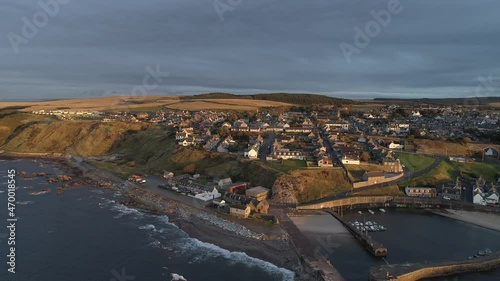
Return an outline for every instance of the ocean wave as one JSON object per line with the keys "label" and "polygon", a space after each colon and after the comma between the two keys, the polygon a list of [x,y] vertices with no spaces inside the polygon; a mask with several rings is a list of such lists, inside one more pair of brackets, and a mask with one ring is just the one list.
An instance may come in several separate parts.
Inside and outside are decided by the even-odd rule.
{"label": "ocean wave", "polygon": [[247,266],[259,268],[272,276],[274,280],[293,281],[294,279],[294,273],[287,269],[278,267],[272,263],[248,256],[245,252],[231,252],[227,250],[210,243],[203,242],[194,238],[187,238],[185,239],[181,239],[179,247],[181,248],[184,254],[189,253],[194,255],[195,257],[192,261],[199,262],[219,257],[228,260],[229,264],[234,263],[241,263]]}
{"label": "ocean wave", "polygon": [[156,230],[156,227],[155,226],[151,224],[146,224],[148,225],[140,226],[139,229],[144,230]]}
{"label": "ocean wave", "polygon": [[136,209],[130,208],[121,204],[113,204],[110,209],[113,211],[118,212],[118,215],[114,216],[115,219],[120,218],[126,215],[132,215],[136,217],[137,218],[143,217],[145,215],[144,214]]}
{"label": "ocean wave", "polygon": [[171,277],[172,277],[171,281],[186,281],[188,280],[181,275],[175,273],[171,273]]}
{"label": "ocean wave", "polygon": [[16,204],[21,205],[25,205],[32,204],[35,202],[33,201],[17,201]]}
{"label": "ocean wave", "polygon": [[159,240],[155,240],[151,242],[147,245],[147,247],[154,248],[162,248],[162,245],[160,241]]}

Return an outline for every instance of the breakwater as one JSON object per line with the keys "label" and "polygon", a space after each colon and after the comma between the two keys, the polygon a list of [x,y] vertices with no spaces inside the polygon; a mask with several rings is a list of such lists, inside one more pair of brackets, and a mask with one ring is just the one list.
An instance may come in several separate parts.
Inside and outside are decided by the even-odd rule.
{"label": "breakwater", "polygon": [[325,210],[330,214],[342,223],[348,230],[353,236],[355,238],[366,248],[368,252],[377,257],[383,257],[387,256],[387,249],[381,244],[373,240],[368,236],[362,232],[358,230],[348,223],[343,220],[338,214],[329,210]]}
{"label": "breakwater", "polygon": [[370,281],[380,281],[384,280],[395,281],[417,281],[426,278],[440,277],[466,273],[488,271],[500,267],[500,251],[486,256],[477,258],[472,260],[443,262],[422,264],[420,263],[405,264],[389,265],[385,265],[377,267],[373,267],[370,269],[369,278]]}

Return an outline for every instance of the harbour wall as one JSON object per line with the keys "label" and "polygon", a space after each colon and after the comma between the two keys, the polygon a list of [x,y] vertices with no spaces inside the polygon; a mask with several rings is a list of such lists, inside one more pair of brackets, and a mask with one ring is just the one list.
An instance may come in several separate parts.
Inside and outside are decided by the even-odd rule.
{"label": "harbour wall", "polygon": [[[389,266],[385,265],[381,267],[371,269],[369,280],[374,281],[390,280],[391,281],[416,281],[427,278],[432,278],[467,273],[488,271],[500,267],[500,253],[494,253],[494,254],[481,258],[470,261],[454,262],[450,262],[430,264],[415,264],[395,265]],[[391,277],[387,278],[387,272],[391,273]]]}

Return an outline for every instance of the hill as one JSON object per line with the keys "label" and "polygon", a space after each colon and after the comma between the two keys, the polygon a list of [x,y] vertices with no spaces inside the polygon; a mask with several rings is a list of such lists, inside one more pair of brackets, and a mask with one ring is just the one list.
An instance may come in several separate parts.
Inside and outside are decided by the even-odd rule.
{"label": "hill", "polygon": [[500,97],[469,97],[467,98],[438,98],[432,99],[428,98],[416,99],[397,99],[379,98],[375,98],[373,101],[386,104],[407,104],[426,105],[449,106],[454,106],[458,105],[467,106],[498,107],[500,102]]}
{"label": "hill", "polygon": [[242,99],[249,100],[247,99],[272,101],[298,105],[331,105],[338,106],[350,104],[356,103],[351,100],[331,97],[323,95],[311,94],[303,94],[281,93],[268,93],[248,95],[238,95],[226,93],[209,93],[205,94],[190,96],[184,96],[179,98],[184,99]]}

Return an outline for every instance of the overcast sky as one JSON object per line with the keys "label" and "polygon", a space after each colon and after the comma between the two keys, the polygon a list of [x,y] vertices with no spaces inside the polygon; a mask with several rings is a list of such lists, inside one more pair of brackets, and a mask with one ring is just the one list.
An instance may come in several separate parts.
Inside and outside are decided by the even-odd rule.
{"label": "overcast sky", "polygon": [[[43,26],[43,10],[35,0],[5,0],[0,2],[0,100],[21,99],[79,98],[107,95],[130,95],[143,85],[144,77],[152,86],[144,92],[149,95],[164,94],[176,95],[220,91],[236,93],[291,92],[319,93],[348,98],[500,96],[500,0],[401,0],[401,5],[385,27],[378,25],[381,31],[371,38],[369,44],[355,45],[355,26],[363,30],[373,18],[372,11],[388,10],[388,0],[215,0],[76,0],[60,0],[59,9],[48,18],[48,24]],[[23,33],[23,16],[33,23],[33,15],[38,15],[39,27],[35,34]],[[160,83],[148,78],[148,65],[170,75],[160,77]],[[347,60],[340,46],[342,42],[357,49]]]}

